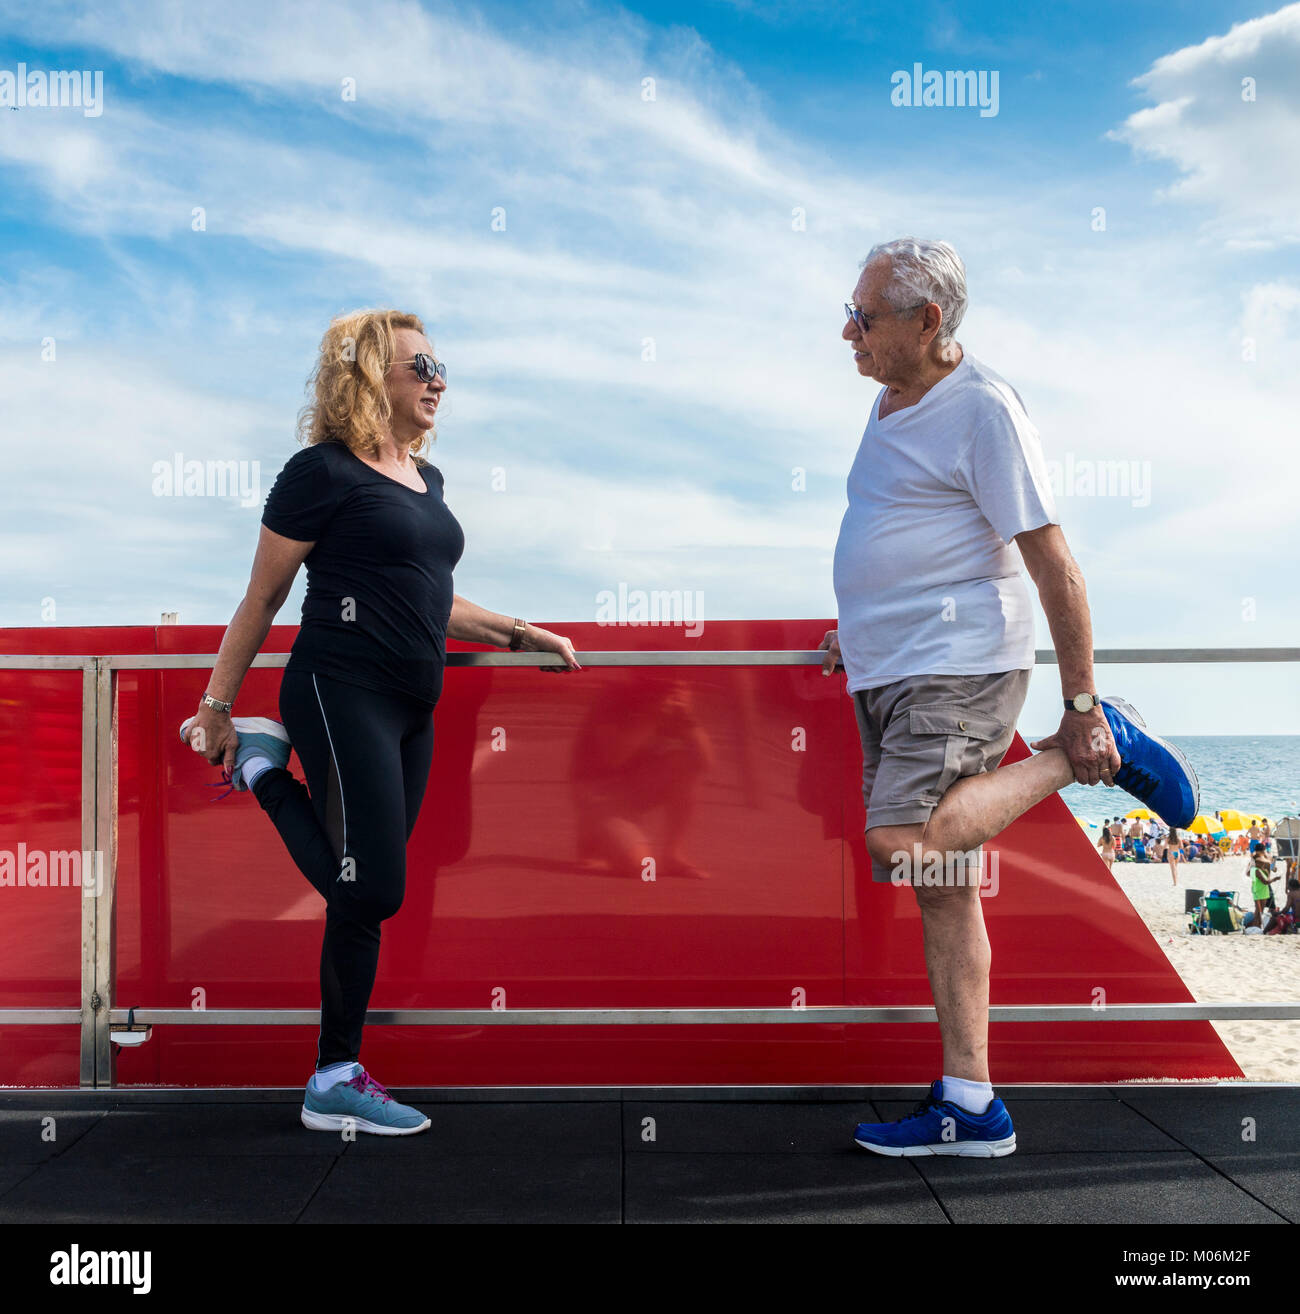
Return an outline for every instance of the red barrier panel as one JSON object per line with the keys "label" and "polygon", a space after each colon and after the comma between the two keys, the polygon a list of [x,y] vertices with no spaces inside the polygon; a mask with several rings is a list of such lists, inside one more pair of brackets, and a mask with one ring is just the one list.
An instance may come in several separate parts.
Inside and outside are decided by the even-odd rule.
{"label": "red barrier panel", "polygon": [[[409,848],[406,903],[387,923],[372,1008],[761,1007],[930,1004],[916,906],[910,891],[872,884],[862,836],[861,759],[850,698],[815,666],[635,666],[560,675],[505,667],[450,669],[435,719],[436,749],[424,806]],[[116,1006],[316,1009],[323,902],[289,860],[273,827],[247,792],[212,802],[219,774],[179,742],[177,725],[195,710],[207,670],[120,671]],[[863,1084],[929,1082],[941,1070],[937,1026],[892,1024],[367,1028],[363,1060],[388,1085]],[[1109,1003],[1191,1001],[1191,996],[1060,799],[1051,796],[986,847],[998,857],[998,894],[983,901],[993,949],[993,1004],[1091,1004],[1100,988]],[[80,847],[80,672],[0,672],[7,713],[0,734],[2,848]],[[993,1075],[1000,1082],[1088,1082],[1242,1075],[1209,1022],[994,1023],[990,1032]],[[315,1027],[160,1026],[145,1045],[120,1052],[116,1078],[121,1085],[301,1085],[315,1062]],[[78,891],[5,888],[0,1007],[76,1007],[79,1002]],[[813,649],[831,623],[820,621],[710,622],[695,639],[678,626],[551,625],[582,650]],[[0,630],[2,652],[216,652],[221,627]],[[9,1026],[2,1037],[0,1083],[76,1085],[77,1029]],[[280,669],[249,670],[236,713],[276,717]],[[263,651],[288,651],[295,629],[276,626]],[[1007,761],[1029,755],[1018,736]]]}
{"label": "red barrier panel", "polygon": [[[0,848],[16,867],[19,856],[81,853],[82,672],[75,670],[0,670]],[[81,889],[74,886],[22,886],[6,884],[0,874],[0,1008],[79,1008],[81,1001]],[[0,1085],[77,1086],[79,1077],[79,1033],[77,1027],[0,1025]],[[42,627],[0,629],[0,652],[18,654],[152,653],[156,648],[152,627]],[[129,672],[122,685],[131,690],[139,677]]]}

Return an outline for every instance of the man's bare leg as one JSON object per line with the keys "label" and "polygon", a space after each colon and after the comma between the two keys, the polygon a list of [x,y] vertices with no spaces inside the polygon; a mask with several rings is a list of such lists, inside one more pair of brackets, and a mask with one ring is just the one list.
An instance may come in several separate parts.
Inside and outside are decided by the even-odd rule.
{"label": "man's bare leg", "polygon": [[[989,1082],[987,1051],[989,981],[991,953],[983,918],[978,886],[973,879],[969,883],[917,884],[915,892],[922,917],[925,959],[943,1044],[944,1074],[977,1082]],[[957,781],[945,794],[926,824],[872,827],[866,831],[867,846],[874,860],[887,870],[899,870],[899,855],[907,855],[906,871],[962,872],[945,855],[973,850],[1006,827],[1030,807],[1075,780],[1073,768],[1062,749],[1050,749],[1021,762]]]}
{"label": "man's bare leg", "polygon": [[991,951],[982,914],[978,884],[960,886],[918,887],[915,892],[922,916],[926,966],[939,1021],[943,1050],[943,1074],[972,1081],[989,1082],[988,1053],[988,1018]]}
{"label": "man's bare leg", "polygon": [[993,771],[960,779],[944,794],[931,816],[926,831],[926,845],[937,850],[953,852],[971,850],[1002,831],[1032,806],[1076,780],[1074,771],[1065,752],[1053,747],[1022,761]]}
{"label": "man's bare leg", "polygon": [[[943,1073],[977,1082],[989,1082],[987,1056],[988,1005],[991,952],[982,915],[977,876],[969,883],[917,884],[914,890],[922,918],[924,954],[943,1047]],[[866,831],[867,846],[874,860],[888,871],[925,872],[927,851],[943,873],[952,870],[924,839],[924,826],[920,825],[877,827]]]}

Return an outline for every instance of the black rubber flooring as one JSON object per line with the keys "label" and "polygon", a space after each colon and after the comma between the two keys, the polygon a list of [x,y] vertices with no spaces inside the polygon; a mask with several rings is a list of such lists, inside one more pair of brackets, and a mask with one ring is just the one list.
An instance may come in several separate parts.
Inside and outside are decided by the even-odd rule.
{"label": "black rubber flooring", "polygon": [[394,1091],[398,1099],[425,1109],[433,1127],[415,1136],[343,1138],[299,1124],[300,1091],[0,1091],[0,1223],[102,1223],[531,1222],[1284,1223],[1300,1217],[1300,1087],[1182,1086],[998,1088],[1015,1122],[1019,1150],[1005,1159],[884,1158],[859,1149],[851,1141],[855,1122],[888,1120],[910,1111],[921,1089],[789,1091],[717,1090]]}

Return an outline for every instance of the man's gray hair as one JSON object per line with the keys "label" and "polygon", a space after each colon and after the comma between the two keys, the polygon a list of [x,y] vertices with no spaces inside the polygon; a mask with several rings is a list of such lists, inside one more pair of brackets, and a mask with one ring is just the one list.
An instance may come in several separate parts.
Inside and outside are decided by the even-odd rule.
{"label": "man's gray hair", "polygon": [[906,237],[875,245],[861,265],[863,269],[879,260],[888,260],[892,276],[882,295],[892,309],[901,310],[923,301],[937,303],[942,311],[942,321],[936,340],[940,345],[950,342],[963,317],[967,304],[966,273],[964,263],[953,246],[946,242]]}

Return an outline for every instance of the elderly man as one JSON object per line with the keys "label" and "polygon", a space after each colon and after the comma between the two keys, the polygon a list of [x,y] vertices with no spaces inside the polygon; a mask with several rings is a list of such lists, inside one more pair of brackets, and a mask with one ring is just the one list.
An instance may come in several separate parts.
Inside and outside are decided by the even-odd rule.
{"label": "elderly man", "polygon": [[[987,1050],[990,951],[979,900],[984,844],[1037,802],[1070,783],[1120,785],[1174,826],[1187,826],[1198,809],[1198,784],[1179,751],[1150,734],[1128,703],[1094,693],[1091,625],[1084,580],[1061,531],[1038,437],[1015,390],[954,340],[967,303],[964,264],[948,243],[905,238],[874,247],[863,264],[843,332],[860,375],[882,383],[848,480],[848,503],[834,556],[839,625],[823,639],[825,674],[843,664],[863,743],[866,838],[875,880],[912,885],[922,916],[925,956],[943,1045],[943,1073],[912,1116],[894,1123],[857,1125],[856,1144],[881,1154],[999,1157],[1016,1149],[1012,1120],[990,1084]],[[1034,662],[1034,622],[1021,564],[1034,580],[1056,649],[1065,705],[1059,729],[1031,746],[1040,753],[996,771],[1013,737]]]}

